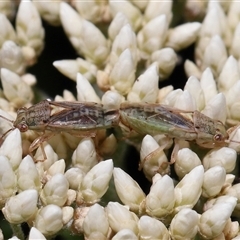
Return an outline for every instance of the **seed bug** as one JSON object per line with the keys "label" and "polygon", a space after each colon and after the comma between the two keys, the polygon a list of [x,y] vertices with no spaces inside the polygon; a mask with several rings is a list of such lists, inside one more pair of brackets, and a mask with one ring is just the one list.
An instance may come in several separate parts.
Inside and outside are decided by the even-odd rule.
{"label": "seed bug", "polygon": [[[158,104],[136,103],[126,103],[121,103],[119,112],[120,114],[120,122],[126,127],[142,135],[148,134],[152,135],[163,134],[178,141],[178,140],[195,141],[200,146],[207,148],[221,147],[226,146],[229,142],[229,135],[223,123],[217,120],[212,119],[203,114],[198,111],[184,111],[167,106]],[[172,164],[179,147],[176,143],[172,153],[171,162]]]}
{"label": "seed bug", "polygon": [[[29,148],[29,153],[32,154],[32,152],[40,146],[43,152],[44,160],[47,158],[43,148],[43,142],[47,141],[56,134],[63,132],[67,132],[75,136],[88,136],[95,137],[97,130],[110,128],[117,124],[119,116],[118,111],[112,110],[106,111],[101,104],[84,102],[80,103],[76,102],[59,102],[44,100],[28,108],[23,107],[18,110],[16,120],[12,121],[0,115],[0,117],[13,123],[13,127],[3,134],[1,138],[2,140],[11,130],[18,128],[21,132],[25,132],[29,130],[32,130],[43,133],[33,141]],[[55,113],[51,111],[56,107],[61,109]]]}

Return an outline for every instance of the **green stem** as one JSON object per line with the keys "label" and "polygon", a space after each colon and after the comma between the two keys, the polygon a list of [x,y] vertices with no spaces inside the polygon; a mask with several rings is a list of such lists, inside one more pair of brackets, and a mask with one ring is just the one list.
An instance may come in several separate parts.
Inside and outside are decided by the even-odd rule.
{"label": "green stem", "polygon": [[21,227],[21,224],[10,224],[11,228],[13,232],[13,236],[15,236],[20,239],[23,240],[25,239],[25,237]]}

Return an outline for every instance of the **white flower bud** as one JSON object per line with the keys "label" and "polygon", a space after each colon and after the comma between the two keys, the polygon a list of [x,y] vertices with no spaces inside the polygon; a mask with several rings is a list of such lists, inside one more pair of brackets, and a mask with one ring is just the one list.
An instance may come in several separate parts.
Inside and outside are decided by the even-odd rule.
{"label": "white flower bud", "polygon": [[[57,155],[49,144],[45,143],[44,142],[44,146],[42,151],[41,147],[38,148],[35,155],[34,154],[34,159],[36,160],[40,160],[40,161],[37,162],[37,168],[42,170],[45,171],[50,168],[50,166],[58,160],[58,156]],[[46,161],[43,156],[43,151],[44,151],[47,157]],[[42,162],[41,160],[44,160]],[[40,175],[42,176],[41,173]]]}
{"label": "white flower bud", "polygon": [[108,35],[111,40],[114,41],[115,38],[119,33],[121,29],[124,25],[129,24],[129,22],[126,16],[121,12],[117,12],[117,14],[115,15],[108,28]]}
{"label": "white flower bud", "polygon": [[174,28],[169,30],[165,46],[173,48],[176,52],[177,51],[181,50],[187,47],[196,41],[199,32],[201,27],[201,24],[197,22],[194,22],[190,23],[186,23],[178,26]]}
{"label": "white flower bud", "polygon": [[168,160],[163,150],[163,148],[161,148],[153,137],[149,135],[146,135],[143,139],[140,152],[140,158],[141,160],[140,165],[141,165],[146,176],[149,180],[158,172],[163,175],[169,172],[169,167]]}
{"label": "white flower bud", "polygon": [[123,229],[129,229],[133,231],[136,235],[138,232],[138,228],[137,224],[139,219],[138,218],[136,214],[128,210],[128,208],[116,202],[109,202],[105,209],[108,216],[109,225],[114,232],[118,232]]}
{"label": "white flower bud", "polygon": [[64,206],[62,209],[63,218],[62,216],[63,224],[65,225],[69,223],[71,224],[74,216],[74,209],[72,207],[68,206]]}
{"label": "white flower bud", "polygon": [[97,67],[93,64],[81,58],[77,58],[76,60],[64,60],[54,61],[53,64],[61,73],[73,80],[76,81],[77,75],[78,72],[82,74],[89,82],[94,82],[96,78],[97,71]]}
{"label": "white flower bud", "polygon": [[150,191],[146,198],[146,211],[148,215],[153,216],[157,218],[163,218],[172,213],[174,206],[175,202],[174,187],[172,179],[167,175],[166,175],[159,179],[155,182],[153,184],[151,187]]}
{"label": "white flower bud", "polygon": [[229,6],[229,8],[227,14],[227,18],[229,27],[233,32],[234,30],[234,28],[235,30],[239,22],[239,17],[240,7],[238,3],[238,2],[233,1]]}
{"label": "white flower bud", "polygon": [[[238,21],[238,24],[235,29],[234,32],[233,38],[232,40],[232,44],[231,42],[229,53],[235,57],[237,59],[239,59],[240,57],[240,51],[238,46],[240,35],[240,24]],[[234,4],[233,2],[232,5]]]}
{"label": "white flower bud", "polygon": [[50,24],[54,26],[59,26],[60,24],[59,12],[60,6],[60,1],[49,0],[51,1],[49,2],[34,0],[33,0],[33,2],[36,7],[42,18]]}
{"label": "white flower bud", "polygon": [[41,186],[40,177],[33,160],[31,157],[32,156],[27,155],[21,162],[18,168],[17,177],[17,182],[19,191],[23,191],[29,189],[34,189],[38,191],[40,190]]}
{"label": "white flower bud", "polygon": [[121,12],[127,17],[131,24],[134,30],[138,30],[141,24],[142,20],[142,16],[140,10],[131,4],[131,2],[124,0],[120,2],[112,0],[110,0],[109,3],[110,11],[113,16],[114,16],[119,12]]}
{"label": "white flower bud", "polygon": [[116,233],[112,239],[113,240],[125,240],[129,239],[134,240],[138,240],[138,238],[132,230],[128,229],[124,229],[120,230],[117,234]]}
{"label": "white flower bud", "polygon": [[166,16],[168,25],[169,25],[172,19],[172,1],[158,1],[150,0],[148,3],[148,4],[144,13],[144,21],[147,22],[148,22],[153,19],[163,14]]}
{"label": "white flower bud", "polygon": [[0,172],[0,206],[2,209],[2,206],[8,198],[12,196],[16,193],[17,189],[17,180],[14,172],[10,164],[8,159],[4,156],[0,156],[0,167],[1,165]]}
{"label": "white flower bud", "polygon": [[193,208],[193,207],[197,202],[202,192],[202,187],[204,174],[204,170],[202,165],[196,167],[189,173],[179,182],[175,188],[175,196],[176,200],[175,205],[175,211],[177,212],[186,207]]}
{"label": "white flower bud", "polygon": [[200,80],[200,84],[204,94],[206,105],[214,96],[218,95],[216,94],[218,93],[215,79],[214,80],[212,72],[210,68],[206,68],[203,72],[201,77]]}
{"label": "white flower bud", "polygon": [[216,95],[207,103],[205,107],[201,112],[202,113],[207,116],[215,120],[218,120],[222,122],[223,123],[225,123],[227,116],[227,112],[226,99],[224,94],[223,93],[219,93]]}
{"label": "white flower bud", "polygon": [[225,182],[226,174],[226,172],[224,168],[219,166],[216,166],[209,169],[204,173],[203,188],[202,196],[207,198],[211,198],[214,197],[219,194]]}
{"label": "white flower bud", "polygon": [[40,232],[46,236],[51,236],[57,233],[58,231],[62,229],[63,225],[63,220],[62,222],[63,215],[62,211],[60,207],[52,204],[50,204],[40,209],[36,216],[34,224],[34,227],[38,229]]}
{"label": "white flower bud", "polygon": [[173,90],[168,93],[161,103],[165,105],[168,105],[172,107],[174,106],[178,98],[178,96],[179,98],[181,94],[182,96],[183,91],[180,89],[175,89],[177,90]]}
{"label": "white flower bud", "polygon": [[147,23],[138,33],[137,38],[138,46],[141,51],[142,58],[147,59],[154,52],[162,48],[167,36],[168,23],[165,15],[159,15],[158,17],[154,18]]}
{"label": "white flower bud", "polygon": [[136,66],[138,59],[138,55],[137,42],[135,33],[132,29],[130,25],[131,24],[125,24],[120,30],[118,34],[115,38],[112,44],[112,48],[111,53],[109,59],[110,66],[114,66],[117,62],[118,61],[121,54],[127,49],[131,52],[132,59],[134,67]]}
{"label": "white flower bud", "polygon": [[239,111],[238,111],[240,103],[239,98],[240,84],[240,80],[238,80],[228,91],[226,94],[226,98],[228,111],[228,122],[229,120],[232,125],[235,125],[239,123],[240,117]]}
{"label": "white flower bud", "polygon": [[90,138],[85,138],[81,140],[78,146],[74,152],[72,156],[72,161],[73,167],[76,167],[80,169],[85,173],[87,173],[92,167],[98,163],[96,150],[94,144],[93,140]]}
{"label": "white flower bud", "polygon": [[1,79],[3,87],[3,90],[4,94],[8,100],[12,102],[16,107],[20,107],[25,104],[30,102],[33,98],[33,92],[30,86],[25,83],[17,74],[7,69],[3,68],[1,70]]}
{"label": "white flower bud", "polygon": [[237,156],[237,155],[236,151],[230,148],[226,147],[223,147],[219,149],[213,149],[207,153],[205,157],[203,159],[203,165],[205,170],[215,166],[219,166],[223,167],[226,171],[226,173],[230,173],[235,167]]}
{"label": "white flower bud", "polygon": [[[16,18],[16,28],[18,40],[21,44],[21,46],[27,46],[33,49],[35,53],[34,56],[39,55],[43,49],[44,45],[44,36],[45,34],[42,25],[40,16],[36,8],[32,2],[28,0],[20,3]],[[31,60],[34,61],[34,59]]]}
{"label": "white flower bud", "polygon": [[69,185],[67,180],[65,176],[59,173],[55,175],[46,183],[41,192],[40,197],[42,201],[45,205],[52,204],[54,204],[58,206],[63,206],[65,203],[67,199],[67,192],[69,188]]}
{"label": "white flower bud", "polygon": [[198,166],[201,165],[201,161],[196,153],[191,150],[188,148],[183,148],[178,151],[176,159],[174,166],[175,171],[179,178],[181,179],[193,169]]}
{"label": "white flower bud", "polygon": [[106,22],[104,21],[108,22],[105,15],[108,15],[104,12],[107,10],[108,11],[107,1],[99,1],[101,2],[95,1],[86,1],[88,2],[74,0],[71,4],[75,7],[82,17],[94,23],[101,22],[101,21]]}
{"label": "white flower bud", "polygon": [[124,102],[124,97],[120,94],[118,92],[109,90],[110,91],[105,92],[102,97],[102,103],[106,109],[118,109],[121,103]]}
{"label": "white flower bud", "polygon": [[38,193],[37,191],[33,189],[29,189],[22,192],[15,196],[10,197],[6,203],[4,208],[2,210],[4,216],[10,223],[17,224],[21,223],[26,222],[36,214],[37,210]]}
{"label": "white flower bud", "polygon": [[204,52],[202,68],[203,69],[210,67],[214,75],[215,76],[219,75],[220,71],[221,72],[224,65],[227,59],[227,53],[226,48],[223,41],[219,35],[216,35],[212,37],[209,43],[206,47]]}
{"label": "white flower bud", "polygon": [[179,94],[176,98],[176,101],[173,107],[183,110],[188,111],[192,111],[196,110],[196,101],[188,90],[185,90]]}
{"label": "white flower bud", "polygon": [[232,213],[236,205],[237,199],[233,197],[229,197],[229,200],[226,202],[218,203],[214,205],[214,206],[203,213],[200,218],[199,223],[199,230],[200,234],[204,236],[205,238],[212,239],[216,237],[221,234],[223,230],[226,225],[228,220]]}
{"label": "white flower bud", "polygon": [[240,70],[239,65],[237,61],[233,56],[229,56],[222,68],[218,78],[218,85],[219,91],[226,92],[240,79]]}
{"label": "white flower bud", "polygon": [[77,95],[78,101],[83,102],[85,101],[92,102],[100,103],[100,99],[97,95],[94,89],[87,79],[80,73],[77,73]]}
{"label": "white flower bud", "polygon": [[164,87],[160,89],[159,90],[158,96],[157,103],[160,103],[161,105],[162,102],[166,97],[169,93],[173,91],[173,86],[171,85]]}
{"label": "white flower bud", "polygon": [[118,195],[120,199],[124,204],[129,206],[131,210],[135,212],[139,212],[141,210],[140,208],[142,203],[145,198],[145,194],[144,193],[136,181],[133,180],[129,175],[119,168],[114,168],[113,172],[115,188]]}
{"label": "white flower bud", "polygon": [[83,229],[84,235],[86,239],[99,239],[99,240],[107,238],[109,229],[109,225],[107,215],[103,207],[97,204],[94,204],[89,210],[84,220],[83,225]]}
{"label": "white flower bud", "polygon": [[151,56],[151,62],[157,62],[158,64],[159,76],[160,80],[163,80],[169,77],[170,73],[171,74],[175,67],[178,61],[177,56],[173,49],[169,48],[163,48],[163,49],[153,52]]}
{"label": "white flower bud", "polygon": [[14,42],[17,42],[16,37],[16,35],[13,27],[8,19],[4,13],[0,10],[1,13],[0,16],[0,48],[2,48],[3,43],[8,40],[10,40]]}
{"label": "white flower bud", "polygon": [[[76,11],[65,2],[61,2],[60,7],[60,17],[64,30],[73,46],[80,55],[84,55],[87,60],[97,65],[102,65],[106,60],[109,54],[109,45],[106,39],[99,29],[95,25],[81,17]],[[94,38],[90,37],[94,35]],[[95,41],[96,38],[99,41]]]}
{"label": "white flower bud", "polygon": [[142,216],[139,221],[138,223],[139,233],[139,239],[142,240],[149,240],[154,239],[169,240],[170,238],[170,236],[167,229],[163,223],[154,218],[147,216]]}
{"label": "white flower bud", "polygon": [[193,210],[188,208],[184,208],[177,213],[172,220],[170,226],[170,231],[171,239],[175,240],[194,239],[194,238],[197,234],[198,230],[198,226],[199,218],[197,212]]}
{"label": "white flower bud", "polygon": [[113,135],[115,134],[112,134],[110,135],[104,139],[104,140],[100,145],[98,149],[98,151],[101,157],[102,156],[108,156],[114,153],[117,148],[118,144],[118,142],[115,136]]}
{"label": "white flower bud", "polygon": [[25,70],[26,66],[25,65],[23,56],[21,48],[18,46],[17,46],[15,42],[8,40],[4,42],[0,51],[0,67],[8,69],[18,74],[23,74]]}
{"label": "white flower bud", "polygon": [[201,72],[198,66],[193,62],[187,59],[184,63],[184,69],[187,76],[187,77],[194,76],[199,79],[200,79],[202,73]]}
{"label": "white flower bud", "polygon": [[37,239],[40,240],[46,240],[46,239],[42,233],[36,228],[35,227],[31,227],[29,234],[29,235],[28,239],[31,240]]}
{"label": "white flower bud", "polygon": [[109,81],[112,89],[118,91],[121,95],[125,95],[130,91],[132,86],[135,79],[135,70],[136,72],[135,65],[132,55],[129,49],[127,49],[122,52],[112,70],[109,77]]}
{"label": "white flower bud", "polygon": [[185,85],[184,90],[187,90],[195,100],[196,104],[197,110],[201,111],[204,107],[205,105],[205,101],[203,91],[200,84],[199,80],[195,77],[191,76],[188,80]]}
{"label": "white flower bud", "polygon": [[237,198],[237,204],[234,210],[233,215],[239,217],[240,215],[240,184],[238,184],[240,183],[236,184],[230,187],[224,191],[224,194]]}
{"label": "white flower bud", "polygon": [[131,90],[128,94],[127,99],[130,102],[142,102],[155,103],[157,99],[158,93],[158,69],[157,64],[152,64],[144,73],[140,75],[133,85]]}
{"label": "white flower bud", "polygon": [[79,188],[78,196],[78,200],[76,200],[80,203],[83,201],[90,204],[97,202],[106,192],[109,186],[109,182],[112,176],[113,168],[113,164],[112,160],[106,160],[101,162],[96,165],[85,175],[81,184]]}
{"label": "white flower bud", "polygon": [[22,144],[20,131],[17,129],[15,129],[8,135],[1,146],[0,151],[0,155],[6,156],[8,158],[13,170],[16,170],[21,162],[22,160]]}
{"label": "white flower bud", "polygon": [[69,188],[75,190],[77,190],[82,181],[83,178],[85,174],[80,168],[73,167],[69,169],[64,173],[66,174],[64,174],[69,183]]}

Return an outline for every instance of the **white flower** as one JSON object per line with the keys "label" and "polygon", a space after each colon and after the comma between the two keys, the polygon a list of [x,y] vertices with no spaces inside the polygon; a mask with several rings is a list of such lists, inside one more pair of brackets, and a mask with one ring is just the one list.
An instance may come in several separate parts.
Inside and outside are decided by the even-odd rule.
{"label": "white flower", "polygon": [[77,95],[78,101],[83,102],[85,101],[92,102],[100,103],[100,99],[97,95],[94,89],[87,79],[80,73],[77,73]]}
{"label": "white flower", "polygon": [[168,23],[165,15],[159,15],[158,17],[154,18],[147,23],[138,33],[137,38],[138,46],[141,51],[142,58],[146,59],[154,52],[162,48],[167,36]]}
{"label": "white flower", "polygon": [[22,192],[15,196],[10,197],[6,203],[4,209],[3,207],[2,211],[5,217],[10,223],[17,224],[22,223],[27,221],[36,214],[37,210],[38,193],[37,191],[33,189],[29,189]]}
{"label": "white flower", "polygon": [[35,5],[39,12],[42,18],[46,21],[52,25],[57,26],[61,25],[60,24],[59,12],[60,6],[60,1],[51,0],[47,2],[45,1],[43,1],[33,0],[34,5]]}
{"label": "white flower", "polygon": [[114,168],[113,172],[115,188],[118,195],[120,199],[124,204],[129,206],[131,210],[135,212],[139,212],[144,199],[145,199],[145,195],[144,193],[136,181],[133,180],[129,175],[119,168]]}
{"label": "white flower", "polygon": [[127,99],[130,102],[140,102],[155,103],[157,99],[158,93],[158,68],[157,63],[153,64],[149,67],[147,69],[144,73],[140,75],[133,85],[131,90],[128,94]]}
{"label": "white flower", "polygon": [[153,216],[157,218],[163,218],[171,214],[173,210],[175,202],[174,187],[172,179],[167,175],[166,175],[154,182],[152,186],[151,187],[150,191],[146,198],[146,211],[148,215]]}
{"label": "white flower", "polygon": [[170,225],[170,229],[171,238],[174,240],[194,239],[198,231],[198,226],[199,218],[197,212],[193,210],[188,208],[184,208],[177,213],[172,220]]}
{"label": "white flower", "polygon": [[108,35],[111,40],[114,41],[115,38],[119,33],[123,26],[129,23],[129,22],[126,16],[121,12],[117,12],[117,14],[115,15],[108,28]]}
{"label": "white flower", "polygon": [[168,33],[166,42],[165,46],[173,48],[176,52],[177,51],[181,50],[187,47],[196,41],[199,32],[201,27],[201,24],[197,22],[194,22],[190,23],[186,23],[178,26],[174,28],[169,30]]}
{"label": "white flower", "polygon": [[[143,139],[140,152],[140,158],[141,160],[140,165],[143,169],[143,171],[146,176],[149,180],[158,172],[163,175],[167,173],[169,173],[169,165],[168,160],[163,150],[163,147],[160,147],[156,141],[152,136],[148,135],[146,135]],[[167,144],[166,142],[165,145]]]}
{"label": "white flower", "polygon": [[125,24],[120,30],[116,37],[115,38],[112,44],[111,55],[110,53],[109,62],[110,66],[114,66],[118,60],[121,54],[128,48],[131,53],[132,59],[134,67],[136,66],[138,59],[138,53],[136,36],[135,32],[132,29],[130,25],[131,24]]}
{"label": "white flower", "polygon": [[187,59],[184,64],[184,69],[187,76],[187,77],[194,76],[198,78],[199,80],[200,78],[202,73],[201,72],[199,68],[194,62]]}
{"label": "white flower", "polygon": [[205,238],[212,239],[216,237],[221,234],[223,230],[226,225],[228,220],[232,213],[236,205],[236,203],[237,199],[233,197],[229,197],[227,201],[219,203],[217,203],[211,208],[204,212],[201,216],[199,222],[199,230],[200,234],[204,236]]}
{"label": "white flower", "polygon": [[76,167],[80,169],[85,173],[87,173],[93,166],[97,164],[98,160],[97,159],[97,155],[94,143],[92,139],[90,138],[85,138],[81,140],[78,146],[74,152],[72,156],[72,161],[73,167]]}
{"label": "white flower", "polygon": [[16,34],[13,27],[7,17],[0,11],[0,37],[0,47],[1,49],[5,41],[10,40],[14,42],[16,42]]}
{"label": "white flower", "polygon": [[134,232],[132,230],[128,229],[123,229],[121,230],[116,234],[113,236],[112,240],[125,240],[129,239],[134,240],[138,240],[138,238]]}
{"label": "white flower", "polygon": [[135,63],[134,63],[131,51],[127,49],[122,52],[112,70],[109,77],[109,82],[111,86],[111,88],[123,95],[125,95],[130,91],[132,86],[135,79],[135,73],[136,69],[135,68]]}
{"label": "white flower", "polygon": [[67,192],[69,188],[69,185],[66,177],[62,174],[59,173],[55,175],[46,183],[41,192],[40,197],[42,201],[45,205],[52,204],[54,204],[61,207],[62,206],[64,205],[67,199]]}
{"label": "white flower", "polygon": [[35,219],[34,226],[36,228],[43,234],[46,236],[51,236],[55,234],[60,230],[62,229],[63,225],[63,221],[62,219],[63,215],[62,211],[60,207],[52,204],[50,204],[40,209],[37,214]]}
{"label": "white flower", "polygon": [[29,240],[33,240],[35,239],[42,240],[46,240],[46,239],[42,233],[37,229],[35,227],[31,227],[29,234]]}
{"label": "white flower", "polygon": [[69,183],[69,187],[70,189],[77,190],[82,181],[83,178],[85,174],[80,168],[74,167],[72,167],[66,171],[65,174],[64,174]]}
{"label": "white flower", "polygon": [[183,148],[178,151],[176,159],[174,166],[174,168],[178,177],[182,178],[187,174],[193,169],[198,166],[201,165],[201,161],[198,156],[198,155],[188,148]]}
{"label": "white flower", "polygon": [[115,91],[110,90],[106,92],[105,92],[102,97],[102,103],[106,109],[118,109],[120,105],[124,100],[124,97],[119,93]]}
{"label": "white flower", "polygon": [[21,107],[25,104],[30,102],[33,98],[33,92],[30,86],[20,78],[20,76],[13,72],[5,68],[1,68],[1,80],[3,87],[3,91],[7,99],[13,103],[16,107]]}
{"label": "white flower", "polygon": [[0,207],[2,207],[5,203],[7,199],[15,194],[17,190],[17,181],[16,176],[10,164],[8,159],[4,156],[1,155],[0,158],[0,167],[1,165],[0,172]]}
{"label": "white flower", "polygon": [[109,224],[113,231],[118,232],[123,229],[129,229],[133,231],[136,235],[138,232],[138,228],[137,224],[139,219],[138,219],[137,215],[132,212],[128,210],[128,208],[116,202],[109,202],[105,209],[108,216]]}
{"label": "white flower", "polygon": [[62,24],[63,28],[72,44],[76,50],[79,54],[84,56],[87,60],[97,65],[103,65],[107,58],[109,53],[109,46],[108,42],[104,36],[98,28],[92,23],[88,21],[83,18],[71,7],[65,2],[61,2],[60,7],[60,17]]}
{"label": "white flower", "polygon": [[226,174],[226,172],[224,168],[219,166],[216,166],[209,169],[204,173],[203,188],[202,196],[207,197],[205,198],[210,198],[214,197],[218,194],[219,194],[225,182]]}
{"label": "white flower", "polygon": [[205,157],[203,159],[203,165],[205,170],[215,166],[219,166],[223,167],[226,171],[226,173],[230,173],[235,167],[237,155],[236,151],[230,148],[226,147],[223,147],[219,149],[213,149],[207,153]]}
{"label": "white flower", "polygon": [[109,5],[111,14],[114,16],[119,12],[121,12],[127,17],[131,24],[134,30],[138,30],[142,21],[142,16],[140,10],[133,5],[129,1],[123,0],[120,2],[112,0],[109,0]]}
{"label": "white flower", "polygon": [[215,78],[214,80],[213,75],[211,69],[209,67],[204,70],[200,79],[200,83],[203,93],[204,93],[205,101],[206,104],[215,96],[218,94]]}
{"label": "white flower", "polygon": [[163,240],[169,240],[170,236],[168,232],[168,230],[163,223],[154,218],[147,216],[142,216],[139,221],[138,223],[139,233],[139,239],[142,240],[160,239]]}
{"label": "white flower", "polygon": [[169,25],[172,19],[172,7],[173,1],[159,1],[149,0],[149,1],[144,13],[144,20],[145,22],[149,22],[150,20],[159,16],[163,14],[167,17],[167,21],[168,25]]}
{"label": "white flower", "polygon": [[90,204],[94,203],[100,200],[100,199],[106,192],[109,186],[109,182],[112,176],[113,168],[113,164],[112,160],[106,160],[101,162],[96,165],[85,175],[81,184],[79,187],[78,191],[77,201],[80,203],[84,202]]}
{"label": "white flower", "polygon": [[32,2],[28,0],[24,1],[21,1],[19,7],[16,18],[16,25],[17,37],[19,42],[21,46],[25,46],[28,47],[34,51],[34,53],[32,61],[35,61],[35,57],[39,55],[43,49],[44,45],[44,36],[45,34],[42,25],[40,16],[36,8]]}
{"label": "white flower", "polygon": [[227,93],[230,88],[240,79],[240,70],[239,65],[237,61],[233,56],[229,56],[222,68],[217,81],[218,85],[219,91],[226,93]]}
{"label": "white flower", "polygon": [[196,106],[197,110],[201,111],[204,107],[205,105],[205,101],[203,91],[200,84],[199,80],[195,77],[191,76],[187,81],[185,85],[184,90],[187,90],[195,100],[196,104]]}
{"label": "white flower", "polygon": [[[20,131],[17,129],[16,129],[9,133],[9,134],[6,138],[1,146],[0,151],[0,155],[6,156],[8,158],[13,170],[16,170],[21,162],[22,160],[22,144]],[[14,148],[14,152],[13,150]]]}
{"label": "white flower", "polygon": [[103,207],[97,204],[94,204],[89,210],[84,220],[83,225],[83,230],[85,238],[90,239],[106,239],[108,235],[109,227],[109,225],[107,215]]}
{"label": "white flower", "polygon": [[204,174],[204,170],[202,165],[196,167],[189,173],[179,182],[175,188],[175,196],[176,200],[175,205],[175,211],[177,212],[186,207],[193,208],[193,207],[197,202],[202,192],[202,187]]}
{"label": "white flower", "polygon": [[97,67],[93,64],[83,59],[79,58],[75,59],[77,60],[64,60],[54,61],[53,64],[60,72],[74,81],[76,81],[78,72],[82,74],[88,81],[93,82],[96,78],[97,71]]}
{"label": "white flower", "polygon": [[29,189],[34,189],[38,191],[40,190],[41,186],[40,177],[33,160],[28,154],[21,162],[18,168],[17,175],[17,180],[18,188],[21,192],[22,191]]}
{"label": "white flower", "polygon": [[163,80],[169,77],[169,76],[172,72],[174,69],[177,63],[178,59],[176,54],[172,48],[163,48],[161,49],[156,51],[152,53],[151,58],[151,63],[156,62],[158,63],[158,67],[159,75],[160,80]]}

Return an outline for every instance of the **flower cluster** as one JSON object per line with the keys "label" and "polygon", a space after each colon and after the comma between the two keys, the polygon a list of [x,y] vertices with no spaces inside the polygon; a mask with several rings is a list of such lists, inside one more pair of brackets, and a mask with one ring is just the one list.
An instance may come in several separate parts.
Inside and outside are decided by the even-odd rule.
{"label": "flower cluster", "polygon": [[[240,129],[236,126],[240,119],[238,112],[240,84],[240,53],[238,43],[240,32],[240,3],[233,1],[220,2],[214,1],[186,1],[184,17],[197,22],[188,22],[172,27],[173,11],[173,1],[149,1],[124,0],[120,2],[112,0],[96,1],[45,1],[31,0],[21,1],[17,7],[11,0],[0,2],[0,74],[2,86],[0,93],[0,135],[12,130],[5,138],[0,148],[0,205],[2,213],[13,229],[13,239],[25,239],[20,224],[27,223],[30,229],[28,239],[44,239],[53,237],[65,228],[69,234],[84,235],[85,239],[195,239],[240,239],[239,223],[230,217],[240,218],[240,184],[234,184],[237,154],[240,150]],[[146,102],[150,104],[162,104],[175,111],[186,114],[198,111],[231,127],[228,146],[214,148],[208,151],[198,148],[185,140],[189,129],[182,129],[182,136],[177,141],[171,158],[175,160],[171,175],[168,154],[173,143],[172,139],[158,132],[152,136],[132,136],[124,124],[120,125],[125,140],[133,144],[140,152],[140,168],[152,185],[147,193],[142,190],[138,182],[114,163],[115,150],[121,156],[121,144],[117,136],[108,133],[105,129],[96,131],[96,136],[92,137],[91,133],[77,137],[63,127],[62,132],[41,144],[33,156],[28,155],[30,145],[40,135],[34,131],[28,131],[21,134],[19,130],[12,127],[12,119],[18,118],[17,109],[32,106],[35,98],[32,86],[37,82],[37,78],[27,72],[28,67],[36,63],[44,47],[44,29],[42,25],[41,18],[54,26],[62,26],[66,35],[80,57],[76,59],[54,61],[53,65],[64,75],[76,82],[77,96],[64,89],[63,96],[55,96],[55,101],[72,101],[101,103],[107,109],[118,109],[121,103],[128,101],[129,103]],[[195,60],[185,60],[184,67],[188,78],[183,90],[167,86],[159,89],[158,82],[168,79],[181,60],[177,52],[194,44]],[[206,120],[202,133],[197,136],[204,142],[205,133],[211,132],[209,124]],[[107,193],[111,196],[104,204],[102,200]],[[12,17],[16,17],[15,29],[11,23]],[[0,230],[0,239],[5,234],[4,229]],[[107,31],[103,32],[102,25],[107,26]],[[188,117],[191,123],[197,119]],[[118,195],[119,201],[114,197],[114,192]]]}

